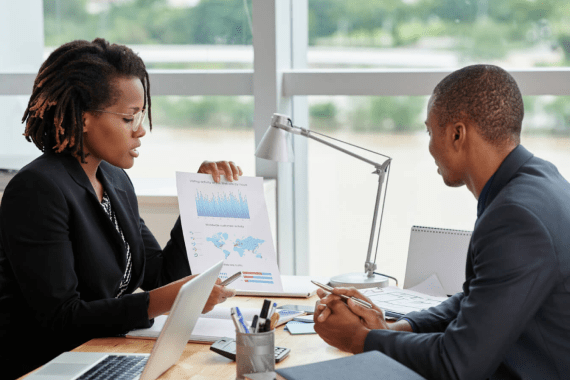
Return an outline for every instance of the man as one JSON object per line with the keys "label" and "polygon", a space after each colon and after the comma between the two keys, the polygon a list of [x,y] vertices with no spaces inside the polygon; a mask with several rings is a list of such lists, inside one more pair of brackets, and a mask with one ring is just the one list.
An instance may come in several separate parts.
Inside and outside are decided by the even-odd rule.
{"label": "man", "polygon": [[[477,218],[468,250],[465,281],[462,292],[454,295],[438,306],[422,312],[412,312],[394,324],[387,324],[380,309],[365,309],[350,301],[346,305],[335,295],[318,294],[322,299],[317,305],[315,315],[315,330],[328,343],[343,350],[355,353],[373,350],[379,350],[429,379],[480,379],[493,378],[558,379],[570,377],[570,185],[559,173],[554,165],[535,157],[520,144],[520,132],[524,112],[522,97],[514,79],[500,67],[487,65],[476,65],[463,68],[447,76],[436,86],[428,105],[427,130],[430,135],[429,150],[446,185],[457,187],[465,185],[478,200]],[[366,299],[354,289],[339,289],[334,292]]]}

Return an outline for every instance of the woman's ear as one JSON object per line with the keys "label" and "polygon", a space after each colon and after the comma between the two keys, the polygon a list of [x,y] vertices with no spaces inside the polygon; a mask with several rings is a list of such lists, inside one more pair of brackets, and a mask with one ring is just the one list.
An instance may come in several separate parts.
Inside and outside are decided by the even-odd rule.
{"label": "woman's ear", "polygon": [[89,128],[89,126],[91,123],[91,121],[92,115],[87,112],[84,112],[82,113],[83,133],[87,133]]}

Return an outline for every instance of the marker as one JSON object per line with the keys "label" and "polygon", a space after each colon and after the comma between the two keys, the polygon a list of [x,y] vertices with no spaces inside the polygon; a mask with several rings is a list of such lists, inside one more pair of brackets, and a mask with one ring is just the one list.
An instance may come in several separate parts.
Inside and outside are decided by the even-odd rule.
{"label": "marker", "polygon": [[258,330],[263,331],[267,331],[266,328],[268,328],[267,323],[268,314],[271,303],[271,300],[265,298],[262,308],[258,322],[259,326]]}
{"label": "marker", "polygon": [[250,332],[245,321],[241,312],[239,309],[239,307],[235,307],[237,316],[239,322],[243,328],[245,333],[249,334]]}
{"label": "marker", "polygon": [[253,318],[251,328],[252,326],[252,333],[256,333],[257,331],[257,325],[258,319],[258,315],[255,315]]}

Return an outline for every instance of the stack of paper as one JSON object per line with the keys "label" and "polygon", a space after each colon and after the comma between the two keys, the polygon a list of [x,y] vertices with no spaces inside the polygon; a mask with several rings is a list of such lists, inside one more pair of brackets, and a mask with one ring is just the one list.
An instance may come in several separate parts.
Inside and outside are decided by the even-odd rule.
{"label": "stack of paper", "polygon": [[[217,306],[207,314],[202,314],[198,320],[190,338],[189,342],[208,343],[212,343],[224,337],[236,339],[235,327],[231,318],[230,308]],[[153,326],[147,329],[141,329],[130,331],[126,336],[130,338],[157,339],[167,318],[166,314],[155,318]],[[281,325],[300,315],[304,315],[306,313],[295,311],[278,309],[274,311],[280,314],[280,318],[276,325],[277,326]],[[249,326],[254,316],[260,312],[259,308],[239,308]]]}

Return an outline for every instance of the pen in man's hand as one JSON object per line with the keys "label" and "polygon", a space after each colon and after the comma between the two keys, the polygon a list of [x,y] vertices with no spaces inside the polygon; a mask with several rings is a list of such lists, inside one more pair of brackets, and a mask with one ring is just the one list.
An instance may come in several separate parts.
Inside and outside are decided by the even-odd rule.
{"label": "pen in man's hand", "polygon": [[[366,308],[371,309],[372,309],[372,305],[369,303],[365,301],[352,296],[350,297],[345,295],[339,294],[335,294],[346,300],[351,299],[356,303]],[[333,288],[329,286],[325,285],[313,280],[311,280],[312,283],[324,290],[330,293],[334,294],[333,292]]]}

